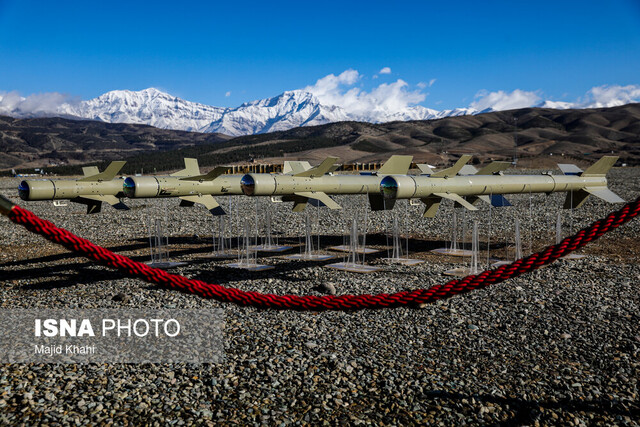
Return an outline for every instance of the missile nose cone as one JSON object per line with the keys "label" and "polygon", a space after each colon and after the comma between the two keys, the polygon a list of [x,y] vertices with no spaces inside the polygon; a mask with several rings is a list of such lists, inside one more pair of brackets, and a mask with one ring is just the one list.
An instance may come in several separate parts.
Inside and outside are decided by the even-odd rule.
{"label": "missile nose cone", "polygon": [[21,182],[18,187],[19,195],[21,199],[26,201],[29,200],[29,196],[30,190],[29,186],[27,182],[23,180]]}
{"label": "missile nose cone", "polygon": [[126,197],[131,198],[133,198],[135,194],[135,189],[136,185],[134,180],[130,177],[128,177],[124,180],[123,187],[123,191]]}
{"label": "missile nose cone", "polygon": [[382,179],[380,185],[380,189],[384,197],[388,199],[393,199],[396,197],[398,189],[398,184],[396,180],[391,176],[387,176]]}
{"label": "missile nose cone", "polygon": [[255,181],[253,177],[249,174],[247,174],[242,177],[241,182],[241,188],[244,194],[248,196],[250,196],[254,194],[255,190]]}

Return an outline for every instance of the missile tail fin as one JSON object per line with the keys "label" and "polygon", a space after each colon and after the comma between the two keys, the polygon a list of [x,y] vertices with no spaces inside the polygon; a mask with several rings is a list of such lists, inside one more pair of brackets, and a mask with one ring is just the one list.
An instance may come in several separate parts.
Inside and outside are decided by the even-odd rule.
{"label": "missile tail fin", "polygon": [[[317,200],[326,206],[331,209],[341,209],[341,206],[338,204],[325,193],[323,192],[296,192],[294,196],[302,197],[307,199],[312,199]],[[293,200],[297,202],[297,200]]]}
{"label": "missile tail fin", "polygon": [[577,165],[571,164],[558,164],[558,166],[564,175],[579,175],[584,172],[583,171],[583,170],[578,167]]}
{"label": "missile tail fin", "polygon": [[179,179],[181,180],[192,181],[213,181],[218,177],[224,174],[232,168],[229,166],[217,166],[205,175],[187,176]]}
{"label": "missile tail fin", "polygon": [[511,162],[494,161],[479,170],[475,175],[492,175],[505,170],[511,166]]}
{"label": "missile tail fin", "polygon": [[435,173],[430,175],[433,177],[440,177],[445,178],[449,177],[454,176],[460,171],[465,164],[467,164],[472,157],[471,155],[462,155],[458,161],[451,167]]}
{"label": "missile tail fin", "polygon": [[453,193],[434,193],[435,196],[452,200],[462,206],[469,210],[470,210],[474,211],[479,209],[472,204],[467,201],[457,194]]}
{"label": "missile tail fin", "polygon": [[608,188],[590,188],[588,187],[583,190],[607,202],[612,203],[622,203],[626,201],[620,197]]}
{"label": "missile tail fin", "polygon": [[318,177],[323,175],[329,172],[332,168],[338,159],[337,157],[327,157],[321,164],[311,169],[298,173],[294,174],[294,176],[303,177]]}
{"label": "missile tail fin", "polygon": [[107,203],[117,210],[129,210],[129,207],[123,203],[120,199],[112,195],[88,195],[84,196],[80,196],[70,200],[74,202],[83,204],[87,205],[87,214],[96,213],[101,212],[101,206],[102,202]]}
{"label": "missile tail fin", "polygon": [[85,175],[84,177],[77,180],[81,182],[100,181],[109,181],[114,179],[115,177],[126,163],[125,161],[112,161],[102,173],[93,174],[87,176],[87,173],[91,173],[97,171],[97,167],[92,167],[82,168]]}
{"label": "missile tail fin", "polygon": [[184,158],[185,169],[181,170],[170,175],[170,176],[185,177],[197,176],[200,175],[199,165],[197,159],[193,158]]}
{"label": "missile tail fin", "polygon": [[84,177],[88,177],[99,174],[100,173],[98,167],[96,166],[87,166],[89,167],[84,167],[82,168]]}
{"label": "missile tail fin", "polygon": [[413,158],[413,156],[397,155],[393,155],[385,162],[377,172],[378,175],[390,175],[394,174],[401,175],[406,175],[410,169]]}
{"label": "missile tail fin", "polygon": [[583,189],[579,189],[581,190],[567,192],[567,193],[563,207],[563,209],[574,209],[578,208],[584,204],[590,193]]}
{"label": "missile tail fin", "polygon": [[617,156],[604,156],[584,171],[580,176],[587,177],[591,177],[595,176],[598,177],[605,176],[608,172],[615,164],[619,157]]}
{"label": "missile tail fin", "polygon": [[392,210],[395,204],[396,199],[385,199],[382,194],[373,194],[369,193],[369,200],[372,211]]}
{"label": "missile tail fin", "polygon": [[312,169],[308,161],[285,161],[283,165],[283,174],[293,174],[293,175],[304,172],[304,171]]}
{"label": "missile tail fin", "polygon": [[226,213],[213,196],[209,195],[194,195],[192,196],[184,196],[180,197],[181,201],[181,206],[191,206],[196,203],[203,205],[213,215],[225,215]]}
{"label": "missile tail fin", "polygon": [[439,197],[429,197],[427,198],[422,198],[421,200],[425,205],[425,210],[422,216],[426,218],[431,218],[435,217],[440,205],[442,199]]}
{"label": "missile tail fin", "polygon": [[429,165],[425,164],[418,164],[416,165],[421,172],[422,175],[431,175],[435,173],[434,171]]}

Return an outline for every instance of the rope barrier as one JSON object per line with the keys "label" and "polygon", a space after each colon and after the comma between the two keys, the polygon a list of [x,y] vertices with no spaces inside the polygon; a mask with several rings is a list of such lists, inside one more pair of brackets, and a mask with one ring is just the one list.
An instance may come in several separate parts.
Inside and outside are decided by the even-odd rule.
{"label": "rope barrier", "polygon": [[576,250],[636,217],[640,211],[640,198],[626,204],[620,209],[595,222],[560,242],[510,264],[425,289],[398,292],[393,294],[380,294],[309,296],[265,294],[237,289],[190,279],[155,268],[114,253],[53,224],[14,204],[0,195],[0,213],[7,215],[12,222],[22,225],[30,231],[98,263],[118,270],[130,277],[144,280],[168,288],[220,301],[261,308],[322,311],[327,310],[350,310],[392,308],[404,306],[415,307],[496,284],[542,267]]}

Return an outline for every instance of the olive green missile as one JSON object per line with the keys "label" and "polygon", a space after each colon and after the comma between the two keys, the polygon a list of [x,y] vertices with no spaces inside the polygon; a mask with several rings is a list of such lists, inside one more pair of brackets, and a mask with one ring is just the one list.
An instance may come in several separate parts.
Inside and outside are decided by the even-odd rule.
{"label": "olive green missile", "polygon": [[573,165],[561,164],[559,166],[564,175],[553,175],[549,173],[538,175],[503,175],[502,172],[509,164],[505,162],[494,162],[479,171],[467,165],[467,174],[460,174],[471,156],[463,156],[453,167],[438,173],[424,167],[419,167],[425,174],[417,176],[387,176],[380,182],[380,191],[386,200],[409,199],[419,198],[426,206],[424,213],[424,217],[435,217],[442,199],[450,199],[469,210],[478,210],[474,203],[479,200],[498,206],[506,206],[510,205],[503,195],[508,194],[545,193],[564,192],[568,193],[564,205],[565,209],[580,207],[591,194],[613,204],[625,201],[607,188],[606,174],[619,158],[615,156],[605,156],[584,171]]}
{"label": "olive green missile", "polygon": [[204,205],[213,215],[222,215],[226,213],[213,196],[226,195],[241,195],[240,179],[242,175],[224,175],[231,168],[226,166],[218,166],[206,174],[200,174],[197,160],[192,158],[184,158],[186,168],[168,176],[151,176],[129,177],[125,179],[123,186],[124,194],[130,198],[162,198],[177,197],[181,199],[180,206],[192,206],[196,203]]}
{"label": "olive green missile", "polygon": [[83,168],[84,177],[75,180],[69,179],[54,179],[24,180],[19,184],[18,189],[21,199],[28,201],[55,200],[66,200],[87,205],[87,214],[100,212],[102,203],[105,202],[122,211],[130,209],[119,199],[124,197],[123,188],[123,178],[114,179],[126,162],[122,161],[114,161],[101,173],[96,166]]}
{"label": "olive green missile", "polygon": [[322,203],[331,209],[338,209],[342,208],[328,195],[347,194],[368,194],[370,203],[373,210],[392,209],[395,200],[385,200],[379,190],[380,183],[383,177],[389,175],[405,175],[411,166],[412,156],[402,156],[394,155],[377,172],[358,175],[332,174],[336,169],[337,157],[328,157],[319,165],[313,168],[307,168],[308,163],[302,162],[285,165],[285,174],[279,175],[274,174],[252,173],[244,175],[241,180],[241,187],[244,194],[248,196],[282,196],[283,201],[294,201],[293,211],[298,212],[302,211],[310,200]]}

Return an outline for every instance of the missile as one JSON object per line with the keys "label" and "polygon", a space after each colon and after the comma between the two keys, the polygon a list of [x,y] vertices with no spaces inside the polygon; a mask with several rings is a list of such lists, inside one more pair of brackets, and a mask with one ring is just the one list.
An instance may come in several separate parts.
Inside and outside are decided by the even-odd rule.
{"label": "missile", "polygon": [[563,175],[544,174],[540,175],[502,175],[502,171],[509,165],[505,162],[495,162],[476,172],[468,175],[458,175],[471,156],[464,156],[453,167],[439,173],[420,168],[428,174],[416,176],[387,176],[380,182],[380,191],[386,200],[408,199],[419,198],[425,205],[424,217],[434,217],[443,198],[452,200],[469,210],[477,210],[474,202],[481,200],[496,206],[507,206],[511,204],[502,196],[506,194],[567,192],[564,209],[577,208],[584,203],[589,195],[593,195],[611,203],[625,202],[620,197],[607,188],[606,174],[619,158],[615,156],[605,156],[584,171],[573,165],[559,165]]}
{"label": "missile", "polygon": [[180,206],[192,206],[196,203],[202,204],[214,215],[225,215],[224,211],[212,195],[241,195],[240,175],[223,175],[231,168],[226,166],[218,166],[206,174],[200,174],[198,163],[196,159],[184,158],[186,168],[168,176],[153,176],[131,177],[126,178],[123,185],[124,194],[130,198],[160,198],[177,197],[181,199]]}
{"label": "missile", "polygon": [[407,173],[412,161],[412,156],[402,156],[394,155],[376,172],[358,175],[334,175],[330,173],[337,169],[335,163],[338,159],[334,157],[329,157],[316,167],[310,168],[307,162],[291,162],[282,170],[287,173],[281,175],[258,173],[245,174],[241,180],[242,192],[248,196],[282,196],[283,201],[294,201],[293,212],[303,211],[309,201],[319,202],[332,209],[342,209],[329,195],[342,194],[368,194],[372,210],[392,209],[395,200],[385,200],[379,191],[380,182],[385,175],[403,175]]}
{"label": "missile", "polygon": [[83,168],[84,177],[75,180],[63,179],[23,180],[18,187],[19,195],[24,201],[49,200],[69,200],[73,202],[87,205],[87,214],[100,212],[103,201],[117,209],[124,210],[130,209],[119,199],[124,197],[122,178],[114,179],[126,162],[122,161],[114,161],[101,173],[96,166]]}

